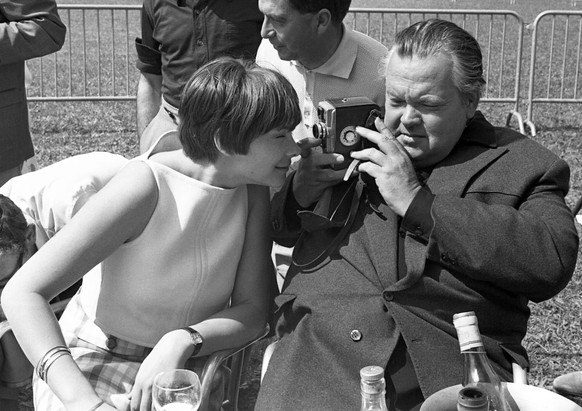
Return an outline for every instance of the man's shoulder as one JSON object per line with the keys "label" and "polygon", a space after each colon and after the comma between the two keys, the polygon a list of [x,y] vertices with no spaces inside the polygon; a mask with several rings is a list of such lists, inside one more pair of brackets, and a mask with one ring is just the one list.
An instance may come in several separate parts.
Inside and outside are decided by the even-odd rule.
{"label": "man's shoulder", "polygon": [[381,59],[385,57],[388,52],[388,48],[380,42],[369,36],[361,32],[354,30],[349,30],[348,32],[349,34],[357,44],[359,49],[364,51],[373,58],[377,59]]}

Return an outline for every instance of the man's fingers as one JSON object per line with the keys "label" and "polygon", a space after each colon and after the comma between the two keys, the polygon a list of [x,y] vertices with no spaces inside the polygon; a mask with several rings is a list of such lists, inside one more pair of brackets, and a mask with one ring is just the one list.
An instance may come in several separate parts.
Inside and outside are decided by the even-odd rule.
{"label": "man's fingers", "polygon": [[320,146],[322,142],[320,139],[318,139],[311,137],[307,137],[303,139],[298,141],[297,144],[299,147],[301,151],[300,155],[302,158],[306,158],[310,156],[311,154],[311,149],[315,147]]}

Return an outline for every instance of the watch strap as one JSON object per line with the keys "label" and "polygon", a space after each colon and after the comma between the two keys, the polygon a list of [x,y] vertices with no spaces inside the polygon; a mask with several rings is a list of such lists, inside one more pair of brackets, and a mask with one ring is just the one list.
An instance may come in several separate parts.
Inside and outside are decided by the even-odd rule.
{"label": "watch strap", "polygon": [[201,335],[197,331],[190,327],[184,327],[180,329],[187,331],[190,335],[191,341],[194,347],[193,354],[192,352],[192,357],[197,355],[200,351],[202,347],[203,343],[203,339]]}

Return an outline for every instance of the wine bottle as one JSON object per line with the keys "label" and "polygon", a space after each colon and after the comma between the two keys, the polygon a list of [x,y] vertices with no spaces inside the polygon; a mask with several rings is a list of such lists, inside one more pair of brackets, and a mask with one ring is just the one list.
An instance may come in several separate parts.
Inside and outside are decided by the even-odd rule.
{"label": "wine bottle", "polygon": [[461,352],[464,358],[464,373],[462,385],[465,387],[475,387],[484,391],[487,395],[489,406],[489,411],[512,411],[509,399],[509,394],[506,387],[492,367],[486,354],[479,330],[477,318],[473,311],[455,314],[453,318],[453,322],[457,332]]}
{"label": "wine bottle", "polygon": [[362,399],[361,404],[361,411],[388,411],[386,403],[386,385],[384,377],[384,369],[379,366],[366,366],[360,370],[361,384],[361,395]]}

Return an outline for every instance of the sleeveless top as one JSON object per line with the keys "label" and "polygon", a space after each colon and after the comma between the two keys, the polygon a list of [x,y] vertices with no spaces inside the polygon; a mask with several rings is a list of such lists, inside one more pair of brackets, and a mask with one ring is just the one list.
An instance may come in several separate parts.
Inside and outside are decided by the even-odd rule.
{"label": "sleeveless top", "polygon": [[218,188],[188,177],[164,165],[148,160],[146,156],[140,156],[130,161],[142,161],[149,166],[155,177],[159,191],[157,204],[150,220],[139,237],[123,245],[96,267],[100,272],[101,283],[99,292],[99,277],[92,274],[85,277],[80,293],[81,303],[85,312],[106,333],[136,344],[148,347],[153,347],[166,332],[200,322],[228,306],[244,241],[248,209],[248,197],[246,185],[231,189]]}

